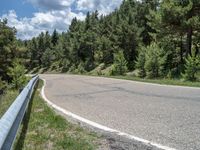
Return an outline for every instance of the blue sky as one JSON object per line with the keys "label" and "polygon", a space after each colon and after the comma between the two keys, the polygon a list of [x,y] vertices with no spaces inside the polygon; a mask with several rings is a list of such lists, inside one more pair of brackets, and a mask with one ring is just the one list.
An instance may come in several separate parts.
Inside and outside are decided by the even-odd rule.
{"label": "blue sky", "polygon": [[30,4],[32,3],[29,3],[23,0],[1,0],[0,7],[0,16],[6,13],[10,10],[15,10],[16,13],[21,17],[32,17],[34,11],[35,12],[38,10],[34,7],[32,7],[34,6]]}
{"label": "blue sky", "polygon": [[104,14],[105,15],[111,12],[116,8],[120,6],[122,0],[1,0],[0,5],[0,19],[7,18],[8,20],[8,25],[17,29],[17,37],[21,39],[29,39],[33,37],[38,35],[40,32],[48,30],[51,34],[54,29],[56,29],[60,32],[67,31],[72,19],[76,17],[81,20],[84,19],[87,11],[93,11],[98,10],[100,14]]}

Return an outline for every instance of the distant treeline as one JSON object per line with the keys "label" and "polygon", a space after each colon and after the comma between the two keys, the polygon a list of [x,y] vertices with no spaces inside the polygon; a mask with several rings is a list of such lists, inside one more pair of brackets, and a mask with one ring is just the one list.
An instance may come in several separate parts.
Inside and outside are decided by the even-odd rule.
{"label": "distant treeline", "polygon": [[101,69],[109,68],[109,73],[115,75],[136,70],[138,77],[159,78],[167,77],[171,78],[178,77],[183,77],[188,80],[195,80],[197,71],[199,70],[200,28],[200,0],[143,0],[139,1],[135,0],[124,0],[118,9],[106,16],[99,15],[98,11],[92,12],[88,12],[85,20],[81,21],[74,18],[71,23],[67,32],[59,34],[55,29],[52,35],[42,32],[39,36],[27,41],[20,41],[15,39],[14,35],[15,31],[7,26],[5,22],[1,22],[0,28],[6,30],[0,34],[0,62],[1,72],[4,79],[6,78],[6,67],[10,65],[12,59],[17,58],[24,64],[29,71],[34,70],[38,70],[42,68],[45,70],[54,70],[64,72],[90,72],[100,67],[97,74],[101,74]]}

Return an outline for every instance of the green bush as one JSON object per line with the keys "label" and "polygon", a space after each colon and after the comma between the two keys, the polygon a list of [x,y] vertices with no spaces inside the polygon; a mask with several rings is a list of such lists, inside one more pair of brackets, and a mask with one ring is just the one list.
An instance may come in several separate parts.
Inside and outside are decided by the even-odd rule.
{"label": "green bush", "polygon": [[9,67],[8,70],[8,75],[12,78],[12,82],[13,88],[18,89],[23,88],[25,85],[27,81],[27,79],[25,75],[26,70],[24,66],[20,64],[18,60],[16,60],[12,63],[12,67]]}
{"label": "green bush", "polygon": [[136,67],[138,70],[138,76],[143,78],[144,77],[146,76],[146,73],[144,65],[145,67],[145,61],[146,61],[145,57],[146,49],[145,47],[142,47],[139,52],[139,53],[136,63]]}
{"label": "green bush", "polygon": [[114,65],[113,63],[112,68],[110,74],[111,75],[124,75],[125,71],[126,73],[128,69],[127,68],[127,62],[122,51],[119,52],[115,54],[114,55]]}
{"label": "green bush", "polygon": [[193,53],[192,56],[187,56],[189,57],[185,59],[186,64],[185,65],[185,70],[183,75],[182,73],[182,75],[185,80],[194,81],[198,78],[196,76],[197,74],[200,69],[200,56],[195,56]]}
{"label": "green bush", "polygon": [[76,73],[78,73],[82,74],[86,72],[85,69],[85,65],[82,61],[78,66],[77,70],[76,68]]}
{"label": "green bush", "polygon": [[161,76],[164,70],[163,70],[166,59],[166,54],[165,54],[163,49],[159,47],[156,43],[153,43],[149,46],[147,46],[145,56],[145,63],[144,67],[146,72],[147,77],[150,78],[156,78]]}
{"label": "green bush", "polygon": [[0,76],[0,94],[1,96],[1,91],[3,91],[6,87],[7,86],[5,81],[2,81],[1,77]]}
{"label": "green bush", "polygon": [[50,69],[52,71],[60,71],[61,69],[60,65],[61,63],[60,59],[59,61],[55,61],[51,64]]}
{"label": "green bush", "polygon": [[64,59],[62,62],[62,67],[63,65],[62,70],[62,72],[67,72],[69,70],[70,66],[70,61],[68,59]]}
{"label": "green bush", "polygon": [[90,72],[90,74],[95,75],[102,75],[103,74],[102,70],[105,69],[105,65],[106,64],[102,63],[100,64],[94,69]]}
{"label": "green bush", "polygon": [[68,72],[71,73],[73,73],[76,69],[76,65],[74,64],[72,64],[69,68]]}

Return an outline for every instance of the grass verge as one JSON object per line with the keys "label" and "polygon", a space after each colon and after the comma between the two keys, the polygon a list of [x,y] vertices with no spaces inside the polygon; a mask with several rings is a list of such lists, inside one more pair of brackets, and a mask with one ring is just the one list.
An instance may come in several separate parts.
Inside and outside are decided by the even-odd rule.
{"label": "grass verge", "polygon": [[18,96],[19,92],[16,90],[8,90],[1,96],[0,97],[0,118],[2,117],[4,113],[5,113],[16,98]]}
{"label": "grass verge", "polygon": [[[180,79],[164,79],[166,78],[158,79],[153,79],[141,78],[129,75],[120,75],[122,76],[118,75],[114,76],[104,75],[100,75],[88,73],[81,74],[73,73],[68,73],[66,74],[75,75],[92,76],[97,77],[101,77],[110,78],[119,79],[135,81],[142,82],[158,84],[165,85],[174,85],[179,86],[196,87],[200,87],[200,81],[194,81],[196,82],[188,81],[184,81]],[[59,74],[61,73],[52,73],[55,74]],[[60,74],[64,74],[65,73],[63,73]],[[51,74],[50,72],[49,74]]]}
{"label": "grass verge", "polygon": [[[172,79],[162,78],[154,79],[140,78],[135,76],[127,75],[116,76],[102,75],[98,75],[94,73],[91,73],[91,72],[79,74],[80,73],[69,73],[69,72],[66,74],[72,74],[79,75],[96,76],[111,78],[121,79],[128,80],[143,82],[159,84],[166,85],[174,85],[181,86],[196,87],[200,87],[200,72],[198,75],[199,80],[194,82],[190,81],[184,81],[180,79]],[[50,74],[65,74],[67,73],[60,72],[56,72],[57,71],[53,72],[45,72],[43,73]]]}
{"label": "grass verge", "polygon": [[168,85],[174,85],[183,86],[196,87],[200,87],[200,82],[183,81],[182,81],[179,79],[145,79],[137,77],[129,76],[103,76],[106,77],[111,78],[122,79],[136,81],[151,83],[161,84]]}
{"label": "grass verge", "polygon": [[99,144],[100,137],[99,137],[94,133],[85,130],[81,128],[77,125],[72,124],[67,121],[61,116],[55,113],[44,101],[40,96],[39,90],[42,85],[42,81],[39,81],[38,87],[34,94],[33,98],[29,105],[29,107],[22,125],[14,147],[15,150],[40,150],[44,149],[53,150],[92,150],[97,148]]}

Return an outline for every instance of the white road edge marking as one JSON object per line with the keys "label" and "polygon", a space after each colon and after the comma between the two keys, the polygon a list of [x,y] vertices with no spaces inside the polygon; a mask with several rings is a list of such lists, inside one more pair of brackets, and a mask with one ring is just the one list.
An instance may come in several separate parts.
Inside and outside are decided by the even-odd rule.
{"label": "white road edge marking", "polygon": [[160,149],[167,150],[176,150],[176,149],[161,145],[162,144],[158,144],[144,139],[131,135],[130,134],[119,131],[105,126],[89,120],[79,116],[60,107],[53,103],[49,100],[48,99],[45,94],[44,90],[46,85],[46,80],[44,79],[42,79],[44,83],[41,90],[41,95],[42,97],[50,106],[66,115],[71,117],[77,120],[82,122],[99,129],[104,131],[109,132],[116,133],[118,135],[123,136],[130,139],[135,140],[137,141],[145,144],[154,146]]}

